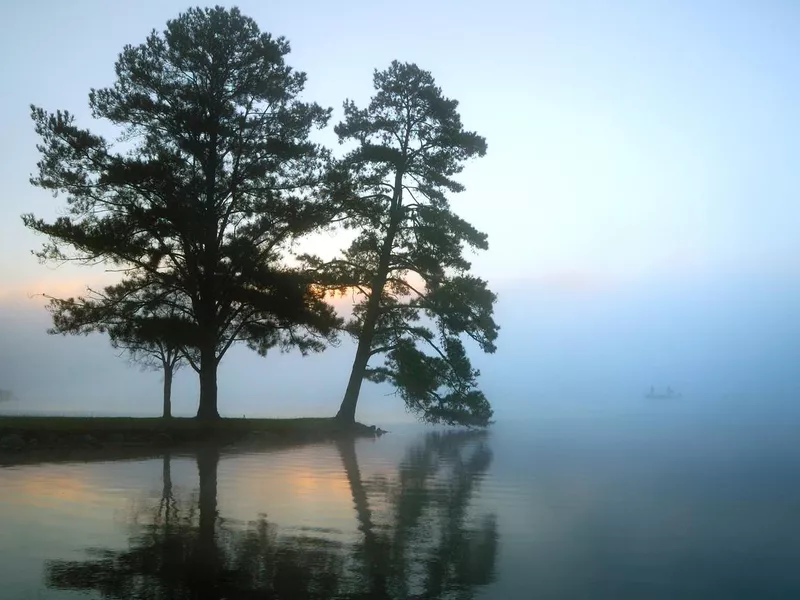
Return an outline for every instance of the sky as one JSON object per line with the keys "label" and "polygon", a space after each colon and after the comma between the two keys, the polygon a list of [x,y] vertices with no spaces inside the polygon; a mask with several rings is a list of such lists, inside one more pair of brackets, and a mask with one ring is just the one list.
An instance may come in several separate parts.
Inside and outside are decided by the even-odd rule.
{"label": "sky", "polygon": [[[800,170],[795,167],[800,150],[800,7],[796,2],[654,1],[405,2],[400,12],[372,2],[252,2],[235,3],[264,30],[290,39],[289,64],[309,74],[304,98],[334,107],[333,126],[347,97],[363,105],[372,93],[371,73],[395,60],[414,62],[431,71],[446,95],[458,99],[464,125],[488,138],[488,156],[470,163],[461,178],[468,190],[452,199],[454,210],[489,235],[490,250],[473,257],[474,268],[498,294],[497,319],[502,328],[496,355],[473,355],[499,419],[641,401],[642,389],[670,385],[722,411],[727,403],[763,403],[765,398],[789,398],[800,393],[794,373],[800,357]],[[86,102],[89,89],[113,84],[115,57],[126,43],[136,44],[191,5],[171,0],[124,2],[34,0],[0,7],[0,125],[5,141],[0,151],[0,386],[15,392],[15,410],[72,412],[157,414],[160,405],[158,373],[143,373],[116,355],[103,337],[55,338],[45,334],[49,318],[36,294],[71,295],[109,279],[101,270],[41,266],[30,253],[43,242],[20,224],[22,212],[53,219],[64,201],[28,184],[37,162],[36,138],[29,116],[29,104],[74,112],[82,125],[93,127]],[[302,415],[334,413],[342,394],[355,348],[348,342],[319,356],[271,355],[264,359],[238,347],[225,357],[220,370],[220,410],[227,415]],[[357,415],[364,421],[407,420],[401,401],[382,388],[366,383]],[[193,415],[197,397],[196,376],[188,369],[175,378],[176,412]],[[335,147],[331,127],[319,139]],[[335,237],[319,243],[335,251]]]}

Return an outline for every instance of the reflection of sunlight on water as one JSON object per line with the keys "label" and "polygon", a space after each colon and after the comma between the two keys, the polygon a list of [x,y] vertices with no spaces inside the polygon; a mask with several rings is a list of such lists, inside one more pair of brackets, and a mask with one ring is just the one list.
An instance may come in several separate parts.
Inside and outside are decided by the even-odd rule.
{"label": "reflection of sunlight on water", "polygon": [[336,529],[344,532],[355,530],[352,517],[352,499],[349,485],[341,465],[341,461],[334,444],[319,444],[285,451],[237,456],[224,456],[220,463],[219,476],[219,511],[234,520],[250,521],[258,514],[266,514],[271,522],[286,526]]}
{"label": "reflection of sunlight on water", "polygon": [[[488,437],[392,435],[379,442],[333,443],[248,453],[194,454],[134,461],[31,466],[0,469],[0,597],[70,598],[42,585],[43,559],[87,565],[87,548],[107,548],[121,561],[111,569],[160,561],[172,551],[180,568],[186,568],[199,539],[218,549],[227,565],[268,565],[261,581],[298,570],[317,584],[330,575],[350,590],[370,581],[378,588],[388,580],[402,583],[390,597],[405,598],[424,593],[431,578],[444,577],[448,586],[467,585],[476,597],[558,597],[643,597],[650,591],[681,598],[744,597],[707,595],[710,589],[800,591],[795,567],[800,547],[793,527],[800,501],[800,453],[779,439],[783,428],[772,428],[770,438],[717,421],[709,431],[695,422],[656,429],[648,420],[595,423],[595,430],[585,429],[584,417],[562,426],[495,428]],[[167,544],[166,526],[178,532],[179,550]],[[795,594],[752,594],[756,597],[799,597]],[[139,571],[129,569],[126,576],[141,579]]]}
{"label": "reflection of sunlight on water", "polygon": [[17,596],[7,590],[24,589],[41,577],[43,550],[50,556],[62,559],[80,559],[84,545],[118,548],[127,544],[124,532],[113,527],[115,514],[126,506],[131,489],[125,488],[110,494],[94,477],[97,465],[38,465],[0,470],[0,556],[0,573],[4,592],[0,589],[0,598],[26,597],[39,598],[34,594]]}
{"label": "reflection of sunlight on water", "polygon": [[[336,446],[332,444],[318,444],[276,452],[223,456],[220,462],[218,500],[220,513],[230,522],[246,524],[259,514],[266,514],[271,522],[289,527],[323,529],[355,534],[357,527],[353,519],[353,502],[350,488]],[[137,508],[156,503],[161,493],[162,459],[157,458],[148,460],[74,465],[58,464],[19,467],[3,470],[3,484],[0,488],[0,524],[5,516],[14,514],[17,521],[62,521],[56,529],[80,531],[80,537],[92,536],[93,523],[106,529],[112,522],[122,525]],[[188,498],[196,486],[197,468],[193,458],[182,456],[172,459],[173,494],[177,497]],[[362,469],[365,481],[381,470],[381,464],[365,460]]]}
{"label": "reflection of sunlight on water", "polygon": [[36,509],[65,512],[75,516],[95,517],[97,511],[113,510],[123,505],[131,492],[130,488],[104,486],[102,480],[97,480],[91,465],[63,465],[51,464],[7,469],[3,470],[3,484],[0,488],[0,506],[15,507],[15,510]]}
{"label": "reflection of sunlight on water", "polygon": [[[3,515],[16,521],[14,535],[24,538],[28,549],[18,553],[0,539],[0,564],[16,571],[10,588],[34,595],[42,590],[43,559],[51,564],[47,595],[62,599],[61,590],[97,589],[99,575],[122,578],[129,585],[147,580],[146,585],[173,585],[147,568],[171,555],[175,578],[192,568],[196,550],[205,548],[211,560],[218,551],[223,568],[244,568],[260,581],[277,581],[274,569],[284,573],[306,573],[299,579],[292,575],[282,581],[322,581],[327,577],[339,578],[342,589],[363,591],[376,597],[444,597],[443,590],[463,585],[475,591],[492,582],[498,533],[495,516],[500,499],[487,472],[493,455],[479,436],[406,436],[380,442],[331,443],[244,454],[207,452],[143,460],[8,469],[14,481],[1,496]],[[81,580],[81,566],[96,579]],[[104,548],[107,554],[86,553],[88,548]]]}
{"label": "reflection of sunlight on water", "polygon": [[89,507],[99,500],[100,496],[85,481],[49,470],[41,470],[37,473],[21,477],[4,477],[4,485],[0,493],[1,501],[20,502],[41,508],[50,508],[69,503]]}
{"label": "reflection of sunlight on water", "polygon": [[131,461],[7,469],[13,480],[0,496],[0,512],[18,523],[14,534],[24,538],[28,546],[21,553],[0,539],[0,566],[16,570],[9,586],[16,596],[47,593],[47,597],[66,598],[76,591],[98,592],[106,598],[151,597],[159,590],[177,592],[177,586],[194,592],[209,585],[228,586],[229,592],[271,588],[276,597],[330,598],[337,588],[343,597],[407,598],[419,594],[429,598],[449,597],[448,590],[485,585],[491,581],[496,543],[495,516],[469,506],[492,456],[479,446],[471,447],[470,438],[425,436],[387,445],[344,442],[300,446],[288,450],[235,454],[207,448],[190,455]]}

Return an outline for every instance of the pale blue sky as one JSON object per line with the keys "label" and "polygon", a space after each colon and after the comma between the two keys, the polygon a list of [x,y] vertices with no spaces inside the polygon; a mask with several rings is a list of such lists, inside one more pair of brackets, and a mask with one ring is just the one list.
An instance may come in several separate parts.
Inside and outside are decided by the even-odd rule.
{"label": "pale blue sky", "polygon": [[[800,283],[800,168],[800,4],[793,2],[665,1],[501,2],[405,2],[399,10],[376,2],[237,2],[238,6],[270,33],[287,36],[293,46],[289,64],[308,73],[307,98],[335,108],[335,120],[346,96],[362,103],[371,94],[371,72],[397,58],[431,70],[446,94],[460,100],[464,123],[488,137],[488,156],[469,165],[462,179],[469,190],[452,201],[457,211],[490,235],[490,251],[475,259],[475,267],[502,295],[498,309],[503,329],[498,355],[480,360],[487,382],[495,381],[498,410],[512,406],[508,397],[576,388],[575,372],[602,372],[594,326],[618,341],[615,382],[636,385],[655,376],[690,383],[707,356],[689,350],[707,346],[740,367],[714,367],[721,378],[728,368],[757,380],[762,372],[750,354],[767,357],[771,364],[797,364],[800,354],[796,340]],[[72,111],[88,126],[87,92],[112,83],[114,59],[125,43],[136,43],[190,5],[170,0],[128,2],[34,1],[0,5],[0,129],[4,134],[0,166],[3,188],[0,210],[0,323],[35,345],[56,344],[41,335],[42,317],[31,320],[27,293],[71,291],[98,275],[75,269],[48,270],[28,254],[40,242],[20,225],[19,214],[30,210],[51,217],[61,203],[27,184],[38,157],[27,105]],[[292,365],[346,371],[347,350],[302,363],[295,357],[282,357]],[[108,366],[157,390],[157,378],[130,372],[112,355]],[[7,340],[0,350],[22,362],[1,377],[16,382],[26,363]],[[647,340],[654,327],[684,342],[655,347]],[[510,363],[522,365],[526,379],[497,376]],[[322,405],[336,404],[342,390],[314,393]],[[243,357],[252,370],[277,373],[269,362]],[[65,353],[73,352],[88,340],[58,340]],[[111,355],[99,339],[96,352]],[[329,131],[320,138],[334,144]],[[572,358],[577,366],[562,371]]]}

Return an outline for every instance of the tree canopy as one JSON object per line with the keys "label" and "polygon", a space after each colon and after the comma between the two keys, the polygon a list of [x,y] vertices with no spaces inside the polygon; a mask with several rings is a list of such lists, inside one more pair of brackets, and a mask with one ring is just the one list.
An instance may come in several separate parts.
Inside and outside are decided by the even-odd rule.
{"label": "tree canopy", "polygon": [[[343,329],[359,342],[339,418],[352,423],[363,379],[389,383],[403,396],[407,407],[425,421],[483,426],[489,423],[493,412],[478,384],[466,343],[493,353],[499,328],[492,317],[496,296],[472,270],[465,251],[488,249],[487,236],[452,211],[449,197],[465,189],[456,178],[469,159],[485,155],[486,139],[462,126],[457,101],[445,96],[430,73],[413,64],[393,61],[387,70],[374,72],[375,95],[365,109],[347,99],[342,122],[334,128],[340,142],[356,146],[338,160],[310,137],[327,124],[332,110],[301,99],[307,76],[285,63],[291,47],[285,38],[267,34],[236,8],[190,8],[138,45],[126,45],[116,61],[116,80],[110,87],[90,90],[91,117],[115,127],[119,134],[114,140],[80,127],[72,113],[31,107],[41,157],[31,184],[67,197],[61,216],[50,222],[30,214],[22,215],[25,226],[49,238],[37,255],[44,261],[100,264],[121,274],[119,282],[74,298],[50,300],[54,333],[106,332],[114,344],[139,356],[156,356],[166,373],[183,359],[200,375],[199,418],[218,418],[217,367],[232,344],[242,342],[263,355],[273,348],[321,352]],[[355,232],[355,241],[331,262],[306,254],[295,260],[296,243],[338,222]],[[330,289],[358,293],[351,320],[345,322],[324,299]],[[369,364],[382,355],[383,364]]]}
{"label": "tree canopy", "polygon": [[[448,197],[465,189],[455,178],[468,159],[486,154],[486,139],[464,128],[457,110],[458,101],[445,97],[430,73],[413,64],[394,61],[387,70],[374,72],[375,94],[368,106],[362,110],[349,100],[344,103],[344,120],[334,128],[341,142],[356,142],[356,147],[338,164],[346,225],[356,230],[356,238],[338,259],[326,262],[312,256],[305,257],[309,266],[325,276],[330,286],[344,291],[354,290],[359,295],[347,329],[359,342],[348,386],[338,416],[346,421],[353,421],[362,380],[391,383],[402,396],[408,409],[426,421],[452,424],[487,425],[493,412],[484,394],[477,387],[478,371],[472,367],[462,338],[470,338],[485,352],[493,353],[499,328],[492,317],[496,297],[485,281],[471,274],[464,249],[488,249],[487,237],[452,211]],[[369,366],[370,359],[382,355],[383,365]]]}
{"label": "tree canopy", "polygon": [[169,306],[175,309],[168,325],[171,345],[195,350],[197,359],[189,362],[200,375],[199,417],[218,418],[216,374],[219,362],[232,344],[242,341],[262,354],[275,347],[317,352],[334,339],[339,320],[308,272],[286,261],[295,240],[331,223],[331,212],[320,191],[326,174],[327,151],[308,140],[312,131],[327,124],[331,110],[299,100],[307,77],[286,64],[289,42],[260,31],[256,23],[235,8],[191,9],[168,22],[164,32],[153,31],[143,44],[125,46],[116,63],[116,82],[110,87],[90,91],[89,104],[93,118],[118,126],[121,136],[113,141],[78,126],[72,113],[31,107],[42,158],[31,184],[66,195],[66,213],[50,223],[27,213],[23,224],[49,238],[39,254],[42,260],[104,264],[123,273],[122,282],[82,297],[51,302],[57,332],[79,332],[93,325],[130,321],[147,327],[168,324],[153,320],[155,308]]}

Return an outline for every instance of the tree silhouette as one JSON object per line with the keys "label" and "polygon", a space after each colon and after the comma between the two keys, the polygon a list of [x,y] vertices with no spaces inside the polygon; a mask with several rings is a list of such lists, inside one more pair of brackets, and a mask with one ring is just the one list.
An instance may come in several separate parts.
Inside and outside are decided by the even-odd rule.
{"label": "tree silhouette", "polygon": [[174,600],[188,599],[219,600],[296,598],[302,600],[319,600],[331,598],[342,576],[343,558],[340,545],[315,536],[278,536],[276,527],[261,516],[243,531],[226,528],[219,517],[217,506],[217,475],[220,453],[219,448],[207,446],[196,452],[200,490],[194,500],[179,502],[173,497],[169,454],[164,456],[162,497],[156,506],[137,510],[131,517],[129,544],[127,550],[90,549],[88,561],[48,561],[45,566],[45,583],[52,588],[77,591],[95,591],[105,598],[123,599]]}
{"label": "tree silhouette", "polygon": [[[337,444],[352,496],[361,539],[352,546],[318,535],[284,534],[263,515],[239,528],[219,518],[217,502],[217,478],[220,450],[211,445],[196,451],[200,491],[189,500],[175,498],[172,490],[169,455],[164,455],[161,501],[132,512],[127,550],[90,549],[87,561],[49,561],[45,567],[45,583],[52,588],[79,591],[95,591],[105,598],[140,600],[228,599],[375,600],[473,598],[478,587],[492,582],[498,537],[493,515],[485,515],[474,523],[467,518],[476,486],[491,462],[491,453],[480,435],[454,433],[428,436],[422,444],[411,449],[390,483],[362,479],[354,441],[340,440]],[[385,509],[373,511],[370,504],[373,500]]]}
{"label": "tree silhouette", "polygon": [[129,313],[110,306],[110,302],[100,303],[86,302],[78,304],[51,297],[49,307],[53,315],[54,325],[48,332],[52,334],[87,334],[93,332],[107,333],[113,347],[126,353],[131,361],[145,369],[160,370],[164,373],[162,417],[171,418],[171,396],[173,376],[190,358],[196,362],[198,358],[195,349],[181,345],[192,325],[185,317],[185,310],[178,310],[178,301],[174,297],[167,302],[160,299]]}
{"label": "tree silhouette", "polygon": [[[354,505],[363,539],[355,553],[364,566],[365,589],[350,598],[445,598],[456,592],[460,598],[472,598],[477,586],[489,584],[493,579],[498,537],[494,515],[485,515],[477,526],[468,524],[466,516],[476,485],[491,463],[491,453],[485,441],[483,432],[452,432],[444,434],[434,433],[427,436],[422,444],[411,448],[399,469],[397,481],[386,486],[362,481],[353,440],[341,440],[337,444],[351,489]],[[369,505],[369,487],[375,487],[381,504],[388,503],[390,513],[387,521],[376,523]]]}
{"label": "tree silhouette", "polygon": [[[337,260],[325,262],[314,256],[305,256],[307,264],[326,276],[329,286],[358,296],[347,330],[357,339],[358,345],[347,388],[337,417],[353,423],[362,381],[389,382],[399,391],[409,409],[428,422],[483,426],[489,422],[493,411],[482,392],[477,389],[478,372],[471,365],[461,336],[471,338],[484,352],[494,352],[498,329],[492,317],[496,298],[483,280],[469,273],[470,264],[464,256],[464,248],[487,249],[487,237],[451,211],[447,195],[465,189],[454,179],[468,159],[486,154],[485,138],[463,128],[455,100],[445,97],[429,72],[411,64],[394,61],[387,70],[374,73],[375,94],[366,109],[359,109],[351,100],[344,103],[345,120],[334,128],[341,142],[354,141],[359,145],[340,162],[340,179],[349,183],[340,186],[346,225],[359,232],[351,245]],[[369,367],[370,358],[383,355],[384,365]]]}
{"label": "tree silhouette", "polygon": [[116,83],[110,88],[90,91],[89,100],[92,115],[121,129],[120,146],[76,125],[74,116],[65,110],[51,114],[32,106],[41,157],[33,185],[67,195],[66,213],[50,223],[26,213],[23,224],[50,239],[38,254],[42,261],[100,263],[123,273],[122,281],[99,292],[89,290],[86,296],[51,302],[56,322],[71,322],[70,333],[80,330],[82,317],[112,316],[115,320],[136,318],[170,306],[183,318],[168,336],[178,347],[195,348],[198,358],[186,357],[200,378],[199,418],[217,419],[217,365],[233,343],[244,342],[262,354],[275,347],[319,351],[333,337],[339,321],[308,273],[288,263],[288,250],[296,240],[330,223],[331,214],[318,189],[324,179],[326,153],[308,140],[311,131],[326,124],[331,110],[297,100],[305,85],[305,74],[293,71],[283,60],[290,50],[287,40],[262,33],[255,22],[234,9],[194,8],[167,22],[164,33],[153,31],[142,45],[125,47],[116,62]]}
{"label": "tree silhouette", "polygon": [[155,598],[216,598],[216,583],[221,571],[220,566],[215,562],[218,556],[215,539],[216,505],[216,464],[219,454],[214,448],[204,450],[197,454],[198,472],[202,476],[198,501],[178,501],[173,497],[169,454],[165,454],[163,460],[163,488],[161,500],[155,507],[146,507],[131,515],[130,534],[128,549],[121,551],[90,549],[88,553],[91,558],[85,561],[49,561],[45,567],[45,580],[49,587],[69,590],[98,591],[103,598]]}
{"label": "tree silhouette", "polygon": [[355,552],[356,556],[364,566],[364,578],[368,587],[363,597],[380,598],[390,598],[391,553],[388,541],[383,535],[379,534],[373,521],[366,489],[362,480],[353,439],[337,441],[337,445],[350,487],[358,523],[358,528],[363,536],[363,541],[361,547],[357,547]]}

